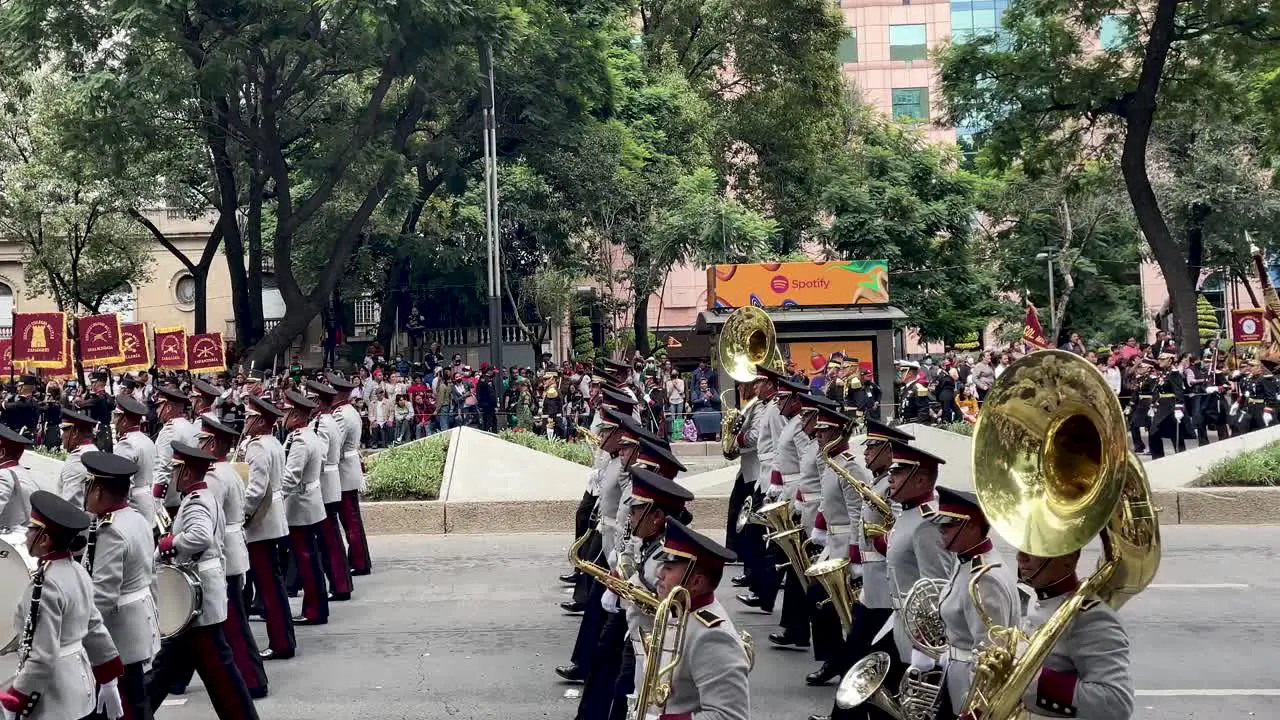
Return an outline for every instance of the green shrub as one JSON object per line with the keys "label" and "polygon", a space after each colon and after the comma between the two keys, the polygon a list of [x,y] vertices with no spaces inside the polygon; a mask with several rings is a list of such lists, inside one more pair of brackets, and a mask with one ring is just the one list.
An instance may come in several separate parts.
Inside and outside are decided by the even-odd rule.
{"label": "green shrub", "polygon": [[1273,486],[1280,485],[1280,441],[1255,450],[1246,452],[1223,460],[1211,467],[1195,484],[1202,486]]}
{"label": "green shrub", "polygon": [[43,446],[30,446],[29,449],[34,452],[41,455],[59,460],[66,460],[68,454],[61,447],[49,449]]}
{"label": "green shrub", "polygon": [[549,440],[544,435],[522,431],[502,430],[498,435],[504,440],[585,466],[590,466],[593,458],[593,449],[589,444],[581,442],[566,442],[559,440]]}
{"label": "green shrub", "polygon": [[937,428],[943,430],[966,436],[973,436],[974,425],[964,421],[950,423],[944,423],[937,425]]}
{"label": "green shrub", "polygon": [[439,496],[449,441],[451,433],[438,433],[424,439],[382,451],[368,457],[367,489],[366,496],[369,500],[437,500]]}

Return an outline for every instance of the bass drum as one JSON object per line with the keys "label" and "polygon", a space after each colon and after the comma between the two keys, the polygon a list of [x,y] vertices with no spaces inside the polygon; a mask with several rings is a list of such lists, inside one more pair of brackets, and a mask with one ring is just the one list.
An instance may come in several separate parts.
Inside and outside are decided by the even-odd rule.
{"label": "bass drum", "polygon": [[6,654],[15,651],[23,628],[14,626],[14,612],[25,593],[36,563],[27,553],[24,533],[14,533],[0,536],[0,654]]}
{"label": "bass drum", "polygon": [[159,618],[159,628],[162,639],[166,640],[178,635],[191,626],[201,613],[203,598],[201,583],[194,571],[180,566],[161,564],[156,569],[155,597]]}

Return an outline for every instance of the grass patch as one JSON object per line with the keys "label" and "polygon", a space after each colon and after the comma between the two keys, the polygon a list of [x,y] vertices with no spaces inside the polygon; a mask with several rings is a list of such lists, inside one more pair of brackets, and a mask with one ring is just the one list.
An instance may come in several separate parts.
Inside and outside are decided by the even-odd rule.
{"label": "grass patch", "polygon": [[47,448],[42,445],[36,446],[28,446],[28,450],[44,456],[59,460],[66,460],[68,456],[67,452],[61,448]]}
{"label": "grass patch", "polygon": [[942,423],[935,426],[939,429],[966,436],[972,436],[974,431],[974,425],[964,421],[950,423]]}
{"label": "grass patch", "polygon": [[1202,486],[1268,487],[1280,485],[1280,442],[1275,442],[1257,449],[1221,461],[1210,468],[1194,485]]}
{"label": "grass patch", "polygon": [[449,433],[438,433],[424,439],[382,451],[368,457],[367,488],[365,495],[369,500],[435,500],[439,498],[450,435]]}
{"label": "grass patch", "polygon": [[551,440],[542,435],[524,431],[518,432],[510,430],[503,430],[498,435],[504,440],[585,466],[591,466],[593,457],[593,451],[592,446],[584,442],[565,442],[559,439]]}

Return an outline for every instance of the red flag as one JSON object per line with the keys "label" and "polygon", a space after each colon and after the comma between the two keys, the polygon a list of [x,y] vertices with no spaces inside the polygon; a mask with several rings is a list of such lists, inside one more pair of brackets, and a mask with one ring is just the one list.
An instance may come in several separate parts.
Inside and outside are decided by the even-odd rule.
{"label": "red flag", "polygon": [[1024,321],[1023,340],[1024,346],[1030,346],[1031,349],[1047,349],[1051,346],[1044,334],[1036,309],[1032,304],[1028,303],[1027,309]]}
{"label": "red flag", "polygon": [[67,364],[70,359],[67,354],[67,331],[65,314],[61,312],[44,312],[42,313],[14,313],[12,336],[14,341],[13,356],[16,360],[22,361],[27,367],[60,368]]}
{"label": "red flag", "polygon": [[221,332],[208,333],[193,335],[187,338],[188,370],[192,372],[200,372],[221,371],[226,369],[225,348]]}
{"label": "red flag", "polygon": [[63,379],[69,379],[76,376],[75,366],[73,361],[72,346],[72,340],[68,336],[64,338],[64,351],[63,356],[65,360],[61,365],[49,368],[43,375],[46,380]]}
{"label": "red flag", "polygon": [[169,327],[167,328],[157,328],[154,333],[155,353],[155,365],[158,370],[187,370],[187,347],[184,327]]}
{"label": "red flag", "polygon": [[77,341],[83,365],[113,365],[123,361],[121,327],[118,316],[114,313],[108,313],[77,318]]}
{"label": "red flag", "polygon": [[12,339],[4,339],[0,341],[0,375],[11,375],[18,369],[13,366],[12,352],[13,346]]}
{"label": "red flag", "polygon": [[151,365],[151,356],[148,344],[146,323],[127,323],[121,325],[121,345],[123,360],[112,368],[119,372],[125,372],[133,370],[147,370]]}

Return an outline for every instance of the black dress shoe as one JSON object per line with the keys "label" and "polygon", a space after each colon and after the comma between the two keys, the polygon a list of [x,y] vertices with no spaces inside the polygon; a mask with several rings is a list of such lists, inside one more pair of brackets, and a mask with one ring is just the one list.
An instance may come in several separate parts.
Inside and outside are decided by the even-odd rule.
{"label": "black dress shoe", "polygon": [[582,613],[586,608],[586,603],[569,600],[559,603],[560,607],[567,613],[572,614]]}
{"label": "black dress shoe", "polygon": [[304,616],[297,616],[292,619],[294,626],[309,626],[326,625],[328,621],[327,619],[311,619]]}
{"label": "black dress shoe", "polygon": [[559,581],[567,585],[576,585],[579,576],[576,570],[570,573],[558,576]]}
{"label": "black dress shoe", "polygon": [[340,602],[349,601],[351,598],[351,593],[330,593],[327,599],[331,602]]}
{"label": "black dress shoe", "polygon": [[780,647],[787,647],[799,649],[809,648],[809,641],[806,639],[800,639],[794,638],[784,631],[772,633],[768,637],[769,641],[774,645]]}
{"label": "black dress shoe", "polygon": [[559,666],[554,669],[555,673],[563,679],[570,682],[577,683],[585,682],[586,674],[577,664],[572,663],[568,665]]}
{"label": "black dress shoe", "polygon": [[834,667],[829,663],[824,662],[819,669],[807,675],[805,679],[807,685],[812,686],[825,686],[832,680],[839,676]]}
{"label": "black dress shoe", "polygon": [[750,592],[743,594],[736,595],[737,600],[747,607],[757,608],[766,613],[772,613],[772,602],[767,607],[764,599]]}
{"label": "black dress shoe", "polygon": [[736,587],[745,587],[749,585],[749,580],[747,576],[743,574],[731,578],[731,584]]}
{"label": "black dress shoe", "polygon": [[269,648],[260,652],[260,657],[262,661],[285,660],[293,658],[294,654],[293,652],[285,653],[277,653]]}
{"label": "black dress shoe", "polygon": [[265,699],[268,695],[268,688],[266,687],[249,689],[249,694],[252,699],[256,700]]}
{"label": "black dress shoe", "polygon": [[367,576],[371,575],[371,570],[367,570],[355,571],[353,569],[352,574],[354,576]]}

